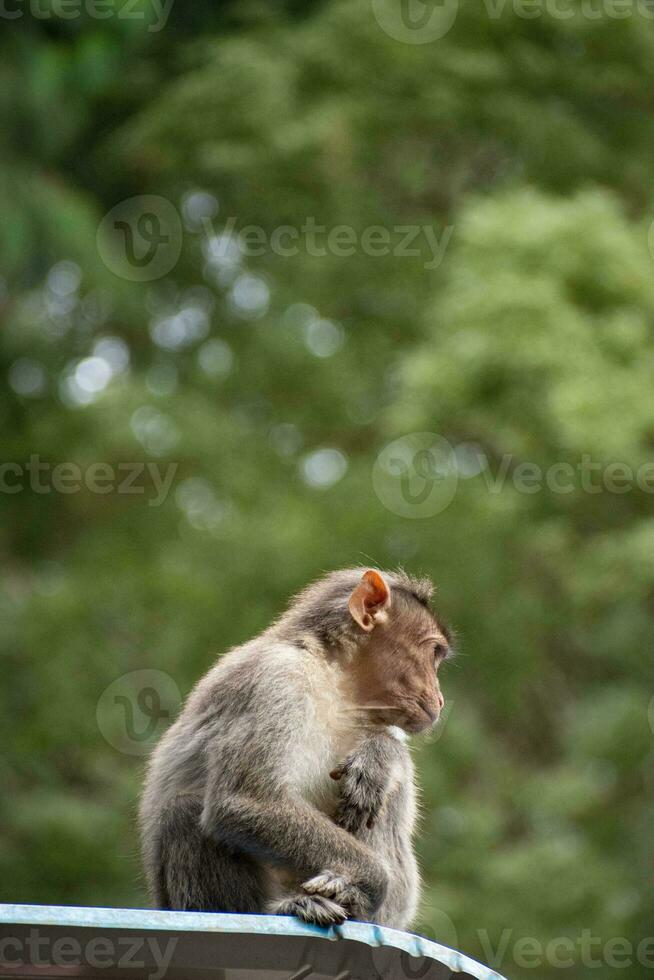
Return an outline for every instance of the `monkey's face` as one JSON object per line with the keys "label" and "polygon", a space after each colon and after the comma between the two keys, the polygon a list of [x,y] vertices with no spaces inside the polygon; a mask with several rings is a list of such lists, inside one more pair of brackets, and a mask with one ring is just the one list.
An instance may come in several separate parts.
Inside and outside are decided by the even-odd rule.
{"label": "monkey's face", "polygon": [[[375,573],[380,581],[374,583],[378,588],[376,606],[369,601],[363,616],[363,628],[367,634],[352,662],[357,702],[366,709],[368,719],[378,724],[395,725],[410,733],[422,732],[436,724],[444,705],[438,674],[439,667],[450,653],[449,633],[429,610],[414,597],[401,590],[390,592],[382,577]],[[351,608],[352,615],[359,623],[359,618]]]}
{"label": "monkey's face", "polygon": [[448,654],[449,645],[435,619],[425,610],[423,615],[405,609],[397,611],[394,617],[390,611],[387,621],[377,624],[368,641],[359,652],[355,668],[358,700],[368,708],[370,718],[380,724],[396,725],[410,733],[422,732],[436,724],[444,705],[438,674],[439,667]]}

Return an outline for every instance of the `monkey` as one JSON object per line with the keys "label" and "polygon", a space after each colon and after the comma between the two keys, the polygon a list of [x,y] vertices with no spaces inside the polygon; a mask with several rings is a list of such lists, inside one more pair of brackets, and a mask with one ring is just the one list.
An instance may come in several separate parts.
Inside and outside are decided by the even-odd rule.
{"label": "monkey", "polygon": [[419,875],[412,843],[417,813],[416,790],[408,737],[434,727],[444,706],[437,669],[451,654],[451,633],[430,608],[433,586],[429,580],[363,567],[332,572],[300,592],[276,621],[257,637],[223,655],[194,688],[176,720],[157,744],[149,762],[139,811],[144,870],[154,906],[166,909],[291,915],[326,927],[354,918],[402,929],[411,923],[419,898]]}

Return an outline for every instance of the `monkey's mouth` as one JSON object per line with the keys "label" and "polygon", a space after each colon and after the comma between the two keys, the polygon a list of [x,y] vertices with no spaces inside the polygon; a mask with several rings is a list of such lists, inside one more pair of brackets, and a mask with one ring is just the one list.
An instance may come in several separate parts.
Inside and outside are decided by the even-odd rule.
{"label": "monkey's mouth", "polygon": [[406,720],[402,727],[413,734],[418,734],[428,730],[435,726],[438,722],[440,715],[440,710],[437,708],[432,708],[421,704],[416,706],[417,710],[406,714]]}
{"label": "monkey's mouth", "polygon": [[437,724],[440,716],[440,710],[418,703],[408,705],[401,706],[387,705],[377,705],[368,709],[372,714],[371,720],[378,724],[396,726],[411,734],[417,734],[427,731]]}
{"label": "monkey's mouth", "polygon": [[366,705],[360,705],[359,709],[367,714],[369,723],[380,725],[396,726],[410,734],[419,734],[432,728],[437,724],[440,716],[440,709],[419,702],[410,702],[403,705],[395,705],[380,703],[370,703]]}

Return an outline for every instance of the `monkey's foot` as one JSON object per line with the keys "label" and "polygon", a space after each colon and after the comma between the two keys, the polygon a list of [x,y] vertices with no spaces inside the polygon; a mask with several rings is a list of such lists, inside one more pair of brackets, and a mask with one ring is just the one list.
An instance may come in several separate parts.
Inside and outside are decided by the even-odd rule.
{"label": "monkey's foot", "polygon": [[336,903],[347,910],[349,914],[355,913],[360,909],[363,897],[359,889],[345,878],[330,871],[326,871],[303,883],[302,889],[312,896],[320,896]]}
{"label": "monkey's foot", "polygon": [[303,894],[292,896],[274,903],[269,909],[272,914],[295,916],[306,922],[325,927],[336,924],[340,924],[346,920],[347,914],[344,908],[336,902],[320,894]]}

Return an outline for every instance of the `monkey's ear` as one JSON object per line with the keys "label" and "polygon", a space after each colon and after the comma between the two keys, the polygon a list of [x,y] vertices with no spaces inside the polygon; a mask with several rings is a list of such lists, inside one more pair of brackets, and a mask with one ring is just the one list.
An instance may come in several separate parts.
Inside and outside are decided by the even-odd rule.
{"label": "monkey's ear", "polygon": [[367,570],[350,596],[348,607],[353,618],[365,632],[371,632],[375,624],[375,616],[381,611],[390,607],[391,597],[389,588],[383,577],[376,570]]}

